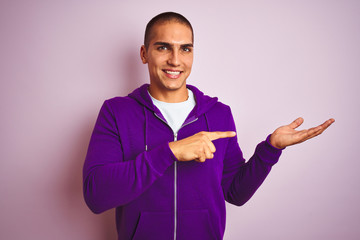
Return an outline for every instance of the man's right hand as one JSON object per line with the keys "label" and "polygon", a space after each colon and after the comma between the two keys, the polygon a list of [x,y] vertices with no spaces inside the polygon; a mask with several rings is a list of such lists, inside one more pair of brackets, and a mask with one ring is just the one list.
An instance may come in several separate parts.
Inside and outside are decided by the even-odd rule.
{"label": "man's right hand", "polygon": [[175,156],[179,161],[190,161],[194,160],[200,162],[205,162],[206,159],[211,159],[214,157],[214,153],[216,149],[212,141],[221,138],[227,138],[236,136],[236,133],[232,131],[228,131],[222,132],[218,131],[214,132],[207,132],[203,131],[196,134],[187,138],[177,141],[169,143],[169,147]]}

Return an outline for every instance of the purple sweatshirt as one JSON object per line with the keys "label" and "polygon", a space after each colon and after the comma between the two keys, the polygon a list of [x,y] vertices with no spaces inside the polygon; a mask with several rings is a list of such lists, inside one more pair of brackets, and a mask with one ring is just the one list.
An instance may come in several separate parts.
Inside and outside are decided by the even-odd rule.
{"label": "purple sweatshirt", "polygon": [[105,101],[101,109],[92,134],[83,170],[83,187],[85,200],[90,209],[96,214],[116,207],[116,222],[119,239],[181,239],[222,239],[225,231],[225,201],[239,206],[248,201],[265,179],[272,167],[279,159],[281,151],[271,146],[267,139],[258,145],[253,156],[246,162],[240,149],[236,137],[213,140],[216,150],[213,159],[209,159],[202,163],[194,161],[184,162],[177,161],[167,143],[191,136],[201,131],[236,131],[230,107],[221,103],[217,99],[205,95],[195,87],[187,85],[193,92],[197,103],[176,136],[173,132],[160,112],[153,104],[147,92],[148,84],[145,84],[125,97],[116,97]]}

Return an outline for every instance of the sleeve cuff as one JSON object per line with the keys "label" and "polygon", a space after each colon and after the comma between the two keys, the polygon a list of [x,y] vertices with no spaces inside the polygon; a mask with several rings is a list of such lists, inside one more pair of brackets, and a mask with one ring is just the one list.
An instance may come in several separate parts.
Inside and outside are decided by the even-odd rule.
{"label": "sleeve cuff", "polygon": [[170,166],[176,161],[177,161],[176,157],[174,156],[167,142],[157,147],[146,152],[147,157],[150,164],[158,173],[162,175],[166,170],[169,166]]}
{"label": "sleeve cuff", "polygon": [[269,140],[271,135],[270,133],[266,139],[266,140],[260,143],[257,147],[257,153],[259,157],[260,157],[262,161],[270,165],[273,165],[277,163],[279,159],[283,149],[279,149],[271,145]]}
{"label": "sleeve cuff", "polygon": [[283,150],[287,147],[283,148],[280,149],[275,147],[270,143],[270,140],[271,134],[269,134],[266,139],[266,143],[272,148],[276,150]]}

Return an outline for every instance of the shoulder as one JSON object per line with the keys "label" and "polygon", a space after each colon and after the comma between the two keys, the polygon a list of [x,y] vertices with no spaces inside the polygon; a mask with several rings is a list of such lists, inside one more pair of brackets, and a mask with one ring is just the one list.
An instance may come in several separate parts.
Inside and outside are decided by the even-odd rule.
{"label": "shoulder", "polygon": [[226,111],[231,111],[231,110],[230,106],[220,101],[218,101],[215,106],[216,108]]}
{"label": "shoulder", "polygon": [[209,110],[209,114],[210,113],[223,116],[223,117],[230,116],[232,115],[230,106],[219,101]]}
{"label": "shoulder", "polygon": [[104,105],[106,105],[112,108],[112,109],[121,108],[130,108],[138,106],[140,106],[140,105],[135,99],[131,98],[128,96],[123,97],[119,96],[117,96],[105,100],[104,103]]}
{"label": "shoulder", "polygon": [[130,116],[139,111],[142,111],[142,108],[140,104],[134,99],[127,96],[123,97],[117,96],[118,97],[114,97],[107,99],[104,101],[100,110],[101,113],[109,114],[116,118],[117,119],[122,117],[120,116]]}
{"label": "shoulder", "polygon": [[211,131],[234,131],[235,129],[233,118],[230,106],[218,101],[214,106],[205,113],[209,126],[209,129],[211,129]]}
{"label": "shoulder", "polygon": [[209,112],[215,112],[219,114],[228,113],[232,112],[231,111],[229,106],[219,101],[217,97],[212,97],[208,95],[204,94],[204,93],[194,86],[190,85],[186,86],[193,92],[196,99],[199,110],[200,113]]}

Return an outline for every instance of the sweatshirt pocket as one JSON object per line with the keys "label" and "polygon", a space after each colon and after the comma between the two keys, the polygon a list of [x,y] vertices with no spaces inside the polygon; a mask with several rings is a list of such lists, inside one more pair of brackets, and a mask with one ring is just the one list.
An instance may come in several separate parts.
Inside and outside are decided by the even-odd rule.
{"label": "sweatshirt pocket", "polygon": [[167,240],[172,239],[174,235],[173,231],[174,227],[174,223],[173,214],[169,212],[142,212],[139,219],[134,235],[132,239],[137,240],[149,239],[149,240],[153,239],[160,240]]}
{"label": "sweatshirt pocket", "polygon": [[207,209],[201,210],[187,210],[179,212],[179,220],[177,234],[179,240],[212,240],[221,239],[221,237],[215,235],[215,231],[210,220],[210,215]]}

